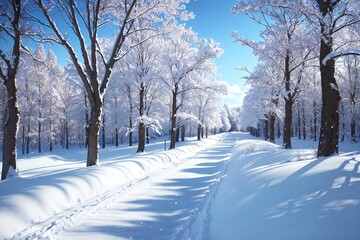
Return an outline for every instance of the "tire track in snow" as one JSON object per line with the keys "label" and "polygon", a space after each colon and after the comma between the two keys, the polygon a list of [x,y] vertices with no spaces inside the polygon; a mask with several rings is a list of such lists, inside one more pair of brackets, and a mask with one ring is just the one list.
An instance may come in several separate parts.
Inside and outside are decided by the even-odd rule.
{"label": "tire track in snow", "polygon": [[[233,138],[230,140],[226,140],[234,143],[226,146],[230,153],[226,154],[222,160],[223,161],[223,165],[218,177],[209,187],[209,191],[207,195],[206,195],[200,208],[195,211],[190,220],[184,227],[182,231],[178,232],[178,233],[175,239],[179,239],[206,240],[210,239],[209,234],[209,227],[211,220],[210,209],[218,190],[222,180],[226,175],[229,160],[233,157],[233,151],[235,143],[238,139],[237,134],[231,134],[227,136]],[[221,144],[226,145],[226,142]]]}

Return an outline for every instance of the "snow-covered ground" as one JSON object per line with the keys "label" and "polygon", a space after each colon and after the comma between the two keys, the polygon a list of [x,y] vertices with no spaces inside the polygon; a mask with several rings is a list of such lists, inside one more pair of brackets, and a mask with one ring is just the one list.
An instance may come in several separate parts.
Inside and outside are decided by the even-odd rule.
{"label": "snow-covered ground", "polygon": [[35,154],[19,160],[20,177],[15,177],[0,183],[0,239],[216,239],[360,239],[358,228],[360,221],[360,182],[359,167],[360,163],[359,144],[342,144],[339,156],[315,159],[316,142],[293,140],[293,150],[283,150],[280,146],[256,139],[246,134],[238,133],[229,133],[210,137],[202,141],[188,141],[179,145],[176,150],[163,151],[163,142],[151,144],[145,154],[134,154],[135,147],[108,148],[101,151],[101,166],[85,168],[85,150],[56,151],[52,154]]}
{"label": "snow-covered ground", "polygon": [[222,182],[210,211],[210,224],[209,228],[211,239],[302,239],[342,239],[360,239],[360,175],[359,167],[360,163],[359,144],[340,144],[341,152],[338,156],[315,158],[316,143],[309,141],[294,141],[292,150],[285,150],[274,144],[257,140],[244,139],[236,143],[235,150],[230,160],[227,175]]}

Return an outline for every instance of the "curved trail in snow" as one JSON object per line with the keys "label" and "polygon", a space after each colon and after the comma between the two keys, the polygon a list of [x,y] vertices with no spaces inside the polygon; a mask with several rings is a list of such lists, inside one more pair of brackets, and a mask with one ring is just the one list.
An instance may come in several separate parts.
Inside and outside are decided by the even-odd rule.
{"label": "curved trail in snow", "polygon": [[[54,220],[53,225],[41,232],[41,238],[56,239],[179,239],[190,233],[199,238],[204,238],[203,234],[206,232],[207,210],[222,175],[226,169],[226,165],[238,136],[235,132],[225,136],[216,146],[208,148],[191,158],[187,159],[164,170],[152,173],[145,178],[128,184],[109,193],[101,199],[88,205],[82,210],[78,210],[82,214],[67,215],[72,220],[59,223]],[[35,238],[34,234],[31,239]]]}

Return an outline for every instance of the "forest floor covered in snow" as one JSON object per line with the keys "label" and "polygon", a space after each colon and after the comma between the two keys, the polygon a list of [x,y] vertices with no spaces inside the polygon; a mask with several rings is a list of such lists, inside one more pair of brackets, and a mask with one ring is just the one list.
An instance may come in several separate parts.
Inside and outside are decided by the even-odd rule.
{"label": "forest floor covered in snow", "polygon": [[85,168],[85,149],[57,150],[52,153],[31,154],[19,159],[18,164],[21,174],[0,183],[0,239],[220,239],[360,239],[358,227],[360,223],[360,176],[359,171],[360,159],[359,144],[344,143],[340,145],[340,155],[315,159],[316,142],[293,139],[293,150],[285,150],[278,145],[263,141],[242,133],[228,133],[209,137],[200,142],[192,140],[179,144],[176,150],[163,151],[163,142],[154,143],[147,146],[146,153],[134,154],[136,147],[109,147],[100,151],[100,166]]}

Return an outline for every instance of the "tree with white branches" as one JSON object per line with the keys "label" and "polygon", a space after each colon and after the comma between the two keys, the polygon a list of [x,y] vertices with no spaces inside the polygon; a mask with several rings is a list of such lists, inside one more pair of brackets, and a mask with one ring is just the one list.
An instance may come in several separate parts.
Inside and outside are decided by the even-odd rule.
{"label": "tree with white branches", "polygon": [[180,126],[177,123],[177,114],[183,103],[180,98],[182,94],[197,88],[204,88],[193,81],[192,75],[199,71],[205,74],[205,73],[212,74],[214,70],[213,65],[209,60],[218,57],[222,54],[223,50],[219,48],[218,44],[211,40],[207,41],[203,39],[198,39],[192,30],[185,29],[183,26],[179,26],[169,37],[166,41],[167,43],[164,47],[162,60],[163,70],[162,69],[163,74],[162,79],[167,88],[171,91],[171,98],[170,149],[174,149],[176,141],[176,132]]}
{"label": "tree with white branches", "polygon": [[[41,0],[35,0],[47,21],[41,23],[52,30],[56,36],[55,40],[64,47],[70,56],[88,96],[91,111],[90,113],[88,133],[89,139],[87,159],[87,166],[95,165],[99,163],[99,144],[98,146],[103,99],[114,65],[134,47],[138,44],[132,45],[126,45],[125,42],[130,35],[136,32],[143,31],[152,31],[157,34],[154,28],[160,25],[175,21],[176,16],[186,20],[189,16],[180,6],[187,1],[179,0],[175,1],[159,0],[154,1],[138,0],[114,1],[104,1],[100,0],[92,1],[58,0],[50,2]],[[105,54],[104,50],[99,40],[99,36],[106,25],[114,26],[118,29],[110,50],[110,54]],[[136,28],[138,19],[150,19],[149,24],[140,28]],[[65,25],[69,31],[70,37],[60,30],[59,24]],[[99,64],[103,65],[103,69],[102,74],[99,73]],[[74,50],[76,45],[80,51]]]}

